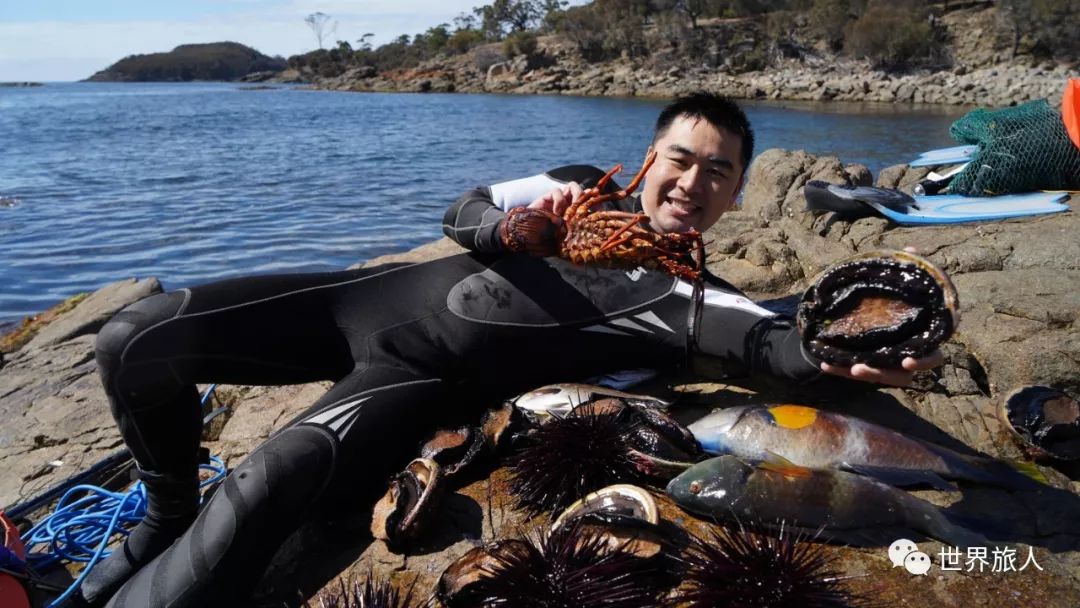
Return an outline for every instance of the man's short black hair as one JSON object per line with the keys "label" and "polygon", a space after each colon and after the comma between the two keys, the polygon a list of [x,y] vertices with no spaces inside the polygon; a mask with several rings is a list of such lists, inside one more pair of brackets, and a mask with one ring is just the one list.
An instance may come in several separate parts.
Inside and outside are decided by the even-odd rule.
{"label": "man's short black hair", "polygon": [[753,155],[754,135],[748,119],[737,103],[725,96],[702,91],[679,97],[664,108],[657,119],[653,141],[654,143],[664,135],[674,120],[681,115],[696,119],[703,119],[715,127],[725,129],[739,136],[741,140],[743,171],[747,170]]}

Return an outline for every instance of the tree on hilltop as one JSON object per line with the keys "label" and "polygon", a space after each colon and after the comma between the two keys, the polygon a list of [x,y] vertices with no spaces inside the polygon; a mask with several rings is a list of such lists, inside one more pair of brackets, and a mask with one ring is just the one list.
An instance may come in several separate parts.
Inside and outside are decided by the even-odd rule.
{"label": "tree on hilltop", "polygon": [[331,16],[321,12],[317,12],[309,15],[304,19],[305,23],[311,28],[317,39],[320,50],[324,48],[324,40],[328,37],[333,36],[336,31],[337,23]]}

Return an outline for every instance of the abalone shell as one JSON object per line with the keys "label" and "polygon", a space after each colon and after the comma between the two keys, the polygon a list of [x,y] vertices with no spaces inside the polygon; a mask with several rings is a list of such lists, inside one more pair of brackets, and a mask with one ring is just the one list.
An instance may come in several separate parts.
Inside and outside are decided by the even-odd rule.
{"label": "abalone shell", "polygon": [[958,298],[955,286],[943,271],[921,256],[903,251],[875,251],[844,260],[821,274],[803,295],[796,316],[804,347],[809,353],[831,364],[845,366],[862,363],[875,367],[898,367],[905,357],[919,358],[929,354],[952,335],[959,321]]}

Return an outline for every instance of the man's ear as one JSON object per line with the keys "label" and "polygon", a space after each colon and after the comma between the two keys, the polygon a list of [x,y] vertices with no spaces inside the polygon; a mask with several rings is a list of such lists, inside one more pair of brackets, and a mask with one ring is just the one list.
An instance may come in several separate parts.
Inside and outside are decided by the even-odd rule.
{"label": "man's ear", "polygon": [[645,155],[645,160],[647,160],[649,156],[653,153],[654,149],[652,145],[648,145]]}
{"label": "man's ear", "polygon": [[728,209],[732,209],[736,208],[738,199],[742,190],[745,181],[746,173],[744,172],[740,177],[735,189],[734,190],[732,196]]}

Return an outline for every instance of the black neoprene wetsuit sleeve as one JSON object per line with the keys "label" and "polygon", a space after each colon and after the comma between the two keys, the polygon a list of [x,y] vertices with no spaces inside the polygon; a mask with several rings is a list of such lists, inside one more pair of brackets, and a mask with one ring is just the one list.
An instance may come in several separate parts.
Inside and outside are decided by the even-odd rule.
{"label": "black neoprene wetsuit sleeve", "polygon": [[[554,189],[572,181],[577,182],[586,188],[593,186],[605,173],[598,168],[586,165],[567,165],[542,174],[486,186],[480,186],[465,193],[445,213],[443,223],[444,234],[462,246],[472,251],[489,253],[506,251],[499,236],[499,227],[509,209],[526,205]],[[636,198],[629,198],[610,205],[610,208],[636,212]],[[604,192],[614,192],[620,187],[612,181],[605,187]]]}
{"label": "black neoprene wetsuit sleeve", "polygon": [[499,225],[507,213],[493,205],[489,187],[479,187],[466,193],[447,210],[443,222],[443,231],[445,235],[469,250],[480,252],[499,252],[505,250],[499,235]]}

